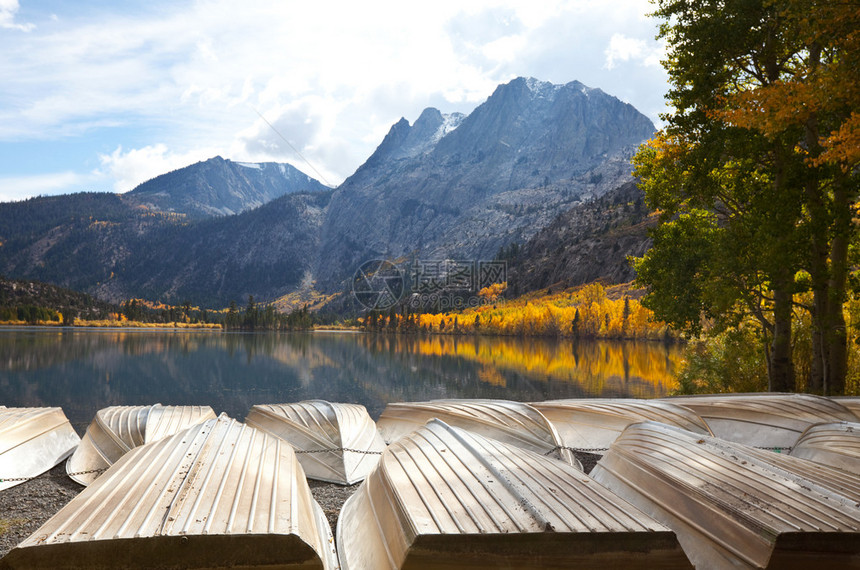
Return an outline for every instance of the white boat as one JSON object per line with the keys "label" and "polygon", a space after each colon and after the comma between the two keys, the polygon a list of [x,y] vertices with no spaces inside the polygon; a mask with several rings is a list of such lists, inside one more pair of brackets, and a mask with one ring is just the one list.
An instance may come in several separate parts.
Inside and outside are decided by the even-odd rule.
{"label": "white boat", "polygon": [[600,486],[569,464],[433,420],[391,444],[375,469],[343,506],[338,522],[337,535],[340,565],[343,570],[395,570],[411,568],[446,569],[588,569],[691,568],[674,535],[647,515]]}
{"label": "white boat", "polygon": [[858,421],[855,415],[843,405],[829,398],[804,394],[753,393],[749,394],[708,395],[670,398],[666,401],[688,408],[703,419],[716,437],[729,441],[780,451],[788,452],[807,428],[814,424],[844,421]]}
{"label": "white boat", "polygon": [[333,570],[337,566],[330,529],[319,505],[314,501],[303,473],[289,444],[222,415],[160,441],[132,449],[32,535],[0,560],[0,568],[55,569],[122,568],[315,568]]}
{"label": "white boat", "polygon": [[66,463],[67,474],[75,481],[85,486],[90,484],[106,469],[133,448],[156,441],[184,430],[192,426],[217,417],[209,406],[164,406],[156,404],[149,406],[113,406],[99,410],[89,426],[79,447]]}
{"label": "white boat", "polygon": [[254,405],[244,421],[249,425],[287,441],[295,450],[307,477],[314,479],[348,485],[360,482],[376,465],[385,445],[365,407],[357,404],[333,403],[322,400],[313,400],[289,404],[267,405]]}
{"label": "white boat", "polygon": [[389,403],[376,423],[385,442],[389,444],[419,428],[432,419],[437,418],[452,426],[462,428],[483,436],[488,437],[538,453],[551,456],[582,469],[581,465],[570,450],[565,448],[563,442],[555,428],[539,411],[529,404],[502,400],[439,400],[424,402]]}
{"label": "white boat", "polygon": [[75,449],[81,441],[60,407],[16,408],[8,408],[0,406],[0,491],[22,483],[49,470],[67,458]]}
{"label": "white boat", "polygon": [[791,451],[791,455],[800,458],[845,470],[856,475],[860,474],[860,422],[840,422],[827,424],[817,424],[810,427],[803,433]]}
{"label": "white boat", "polygon": [[532,403],[556,428],[565,446],[600,453],[606,450],[628,425],[644,421],[656,421],[705,435],[712,435],[707,425],[700,417],[688,409],[666,401],[635,399],[569,399]]}
{"label": "white boat", "polygon": [[[807,461],[705,436],[655,422],[645,422],[629,426],[590,473],[597,482],[629,501],[675,531],[686,553],[696,567],[716,570],[742,568],[857,568],[860,563],[860,505],[852,490],[843,491],[839,485],[845,474]],[[827,473],[837,472],[838,477],[832,479]]]}

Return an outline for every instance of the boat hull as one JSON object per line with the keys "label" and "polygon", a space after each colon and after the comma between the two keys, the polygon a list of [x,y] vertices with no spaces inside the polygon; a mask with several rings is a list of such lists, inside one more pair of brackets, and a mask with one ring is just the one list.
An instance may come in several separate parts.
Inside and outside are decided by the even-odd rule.
{"label": "boat hull", "polygon": [[375,469],[345,504],[338,521],[337,535],[340,565],[343,570],[516,568],[520,569],[691,568],[673,534],[639,510],[591,481],[588,477],[562,462],[433,420],[390,445]]}
{"label": "boat hull", "polygon": [[629,424],[645,421],[657,421],[670,425],[674,425],[704,435],[712,435],[707,425],[698,415],[683,407],[667,402],[655,400],[620,399],[574,399],[532,403],[556,428],[565,446],[596,452],[606,451]]}
{"label": "boat hull", "polygon": [[860,422],[840,422],[828,424],[816,424],[806,430],[795,445],[791,452],[792,456],[841,469],[854,474],[860,474]]}
{"label": "boat hull", "polygon": [[91,484],[98,476],[133,448],[159,440],[184,430],[192,426],[216,418],[213,410],[207,406],[164,406],[156,404],[151,406],[113,406],[99,410],[89,426],[79,447],[66,463],[67,474],[75,481],[84,486]]}
{"label": "boat hull", "polygon": [[752,446],[788,452],[807,428],[813,424],[846,421],[858,421],[853,412],[835,400],[806,394],[785,394],[755,393],[751,394],[710,395],[668,398],[666,401],[685,407],[700,416],[707,424],[715,436],[725,440]]}
{"label": "boat hull", "polygon": [[377,423],[383,438],[389,444],[421,427],[431,419],[439,419],[452,426],[462,428],[482,436],[488,437],[538,453],[559,459],[581,470],[582,466],[571,451],[567,449],[553,424],[539,411],[529,404],[502,400],[437,400],[425,402],[388,403]]}
{"label": "boat hull", "polygon": [[63,461],[74,452],[81,440],[60,408],[0,408],[0,491],[10,488],[47,471]]}
{"label": "boat hull", "polygon": [[287,442],[296,450],[297,456],[308,478],[345,485],[351,485],[362,481],[374,467],[386,446],[364,406],[356,404],[332,403],[320,399],[290,404],[266,405],[254,405],[245,419],[248,425],[262,430]]}
{"label": "boat hull", "polygon": [[[657,423],[647,422],[629,426],[590,473],[596,481],[629,501],[675,531],[684,549],[696,567],[716,570],[742,568],[830,568],[860,568],[860,509],[856,498],[841,489],[839,479],[830,476],[834,472],[802,460],[715,439]],[[770,463],[769,455],[777,460]]]}
{"label": "boat hull", "polygon": [[182,568],[251,567],[335,569],[336,562],[329,526],[319,505],[313,500],[307,482],[291,448],[282,442],[223,415],[168,438],[136,448],[125,455],[28,538],[0,560],[0,568]]}

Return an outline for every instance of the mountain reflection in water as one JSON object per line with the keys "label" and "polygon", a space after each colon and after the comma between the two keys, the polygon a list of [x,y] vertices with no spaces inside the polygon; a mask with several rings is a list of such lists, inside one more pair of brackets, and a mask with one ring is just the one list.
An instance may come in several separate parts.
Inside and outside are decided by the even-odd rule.
{"label": "mountain reflection in water", "polygon": [[241,420],[253,404],[290,402],[315,398],[364,404],[375,419],[388,402],[452,398],[492,398],[525,401],[585,397],[663,397],[675,386],[675,370],[680,358],[680,348],[657,343],[560,341],[542,339],[436,336],[414,336],[332,332],[265,334],[175,332],[127,330],[27,329],[0,329],[0,406],[61,406],[81,433],[98,409],[111,405],[174,404],[202,404]]}

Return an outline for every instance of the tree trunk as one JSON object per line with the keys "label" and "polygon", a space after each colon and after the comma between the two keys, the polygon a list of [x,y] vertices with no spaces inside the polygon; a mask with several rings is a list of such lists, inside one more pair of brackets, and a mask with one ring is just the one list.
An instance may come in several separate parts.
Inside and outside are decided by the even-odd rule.
{"label": "tree trunk", "polygon": [[822,315],[826,314],[826,291],[815,289],[813,292],[813,306],[811,310],[811,357],[809,378],[807,380],[806,392],[815,394],[823,395],[824,391],[824,382],[826,366],[826,356],[824,352],[823,328]]}
{"label": "tree trunk", "polygon": [[771,363],[769,367],[769,392],[791,392],[796,389],[795,376],[792,356],[791,329],[793,298],[791,288],[791,276],[780,275],[778,280],[774,280],[773,288],[774,294],[774,314],[773,339],[770,357]]}
{"label": "tree trunk", "polygon": [[[828,303],[829,298],[828,291],[829,280],[828,265],[830,228],[829,215],[825,203],[818,170],[811,167],[806,175],[805,188],[807,206],[810,217],[811,243],[809,264],[808,268],[811,276],[813,296],[812,321],[812,359],[806,391],[823,395],[828,366],[828,350],[824,334],[830,314]],[[817,116],[813,111],[805,124],[804,135],[807,149],[816,156],[822,151],[819,142],[819,128]],[[812,70],[817,69],[819,63],[821,48],[816,42],[809,49],[809,60]]]}
{"label": "tree trunk", "polygon": [[827,303],[829,313],[827,321],[827,327],[823,332],[826,361],[826,370],[824,390],[825,395],[844,395],[847,370],[847,334],[843,308],[848,268],[848,250],[852,227],[849,192],[846,183],[841,179],[835,186],[833,202],[834,218],[834,233],[831,243],[831,267]]}

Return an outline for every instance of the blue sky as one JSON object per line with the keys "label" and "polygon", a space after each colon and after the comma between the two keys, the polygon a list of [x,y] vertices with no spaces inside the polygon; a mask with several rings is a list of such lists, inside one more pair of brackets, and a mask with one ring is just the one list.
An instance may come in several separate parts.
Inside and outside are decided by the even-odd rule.
{"label": "blue sky", "polygon": [[[468,113],[490,95],[496,86],[519,75],[558,83],[577,80],[627,101],[658,123],[668,79],[659,62],[663,52],[655,37],[658,22],[645,16],[653,7],[645,0],[498,1],[362,2],[224,0],[123,2],[119,1],[0,0],[0,201],[85,190],[123,192],[159,174],[219,155],[233,160],[290,162],[305,172],[336,186],[365,160],[400,116],[413,122],[427,106]],[[315,172],[266,123],[270,123],[314,166]]]}

